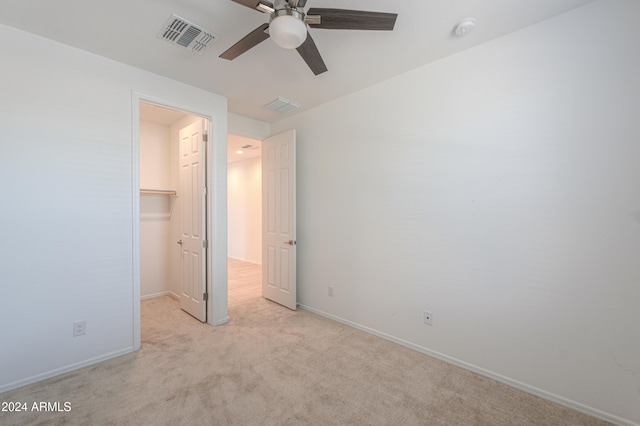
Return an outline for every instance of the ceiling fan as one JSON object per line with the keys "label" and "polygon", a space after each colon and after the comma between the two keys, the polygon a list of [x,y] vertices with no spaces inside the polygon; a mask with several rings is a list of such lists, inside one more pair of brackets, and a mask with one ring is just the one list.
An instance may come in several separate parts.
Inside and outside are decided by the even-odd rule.
{"label": "ceiling fan", "polygon": [[270,20],[269,24],[263,24],[251,32],[219,56],[224,59],[232,60],[270,37],[274,40],[277,45],[286,49],[296,49],[312,71],[316,75],[326,72],[327,68],[320,54],[316,45],[308,31],[307,25],[312,28],[392,31],[398,14],[388,13],[322,8],[310,8],[305,14],[303,10],[308,0],[273,0],[273,3],[267,0],[231,0],[237,3],[270,15]]}

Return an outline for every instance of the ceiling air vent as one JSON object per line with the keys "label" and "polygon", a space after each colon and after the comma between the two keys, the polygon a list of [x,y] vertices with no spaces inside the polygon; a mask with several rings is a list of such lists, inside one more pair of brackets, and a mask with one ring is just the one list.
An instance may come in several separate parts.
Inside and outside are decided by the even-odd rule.
{"label": "ceiling air vent", "polygon": [[214,33],[199,27],[185,19],[173,14],[172,14],[167,21],[162,29],[158,32],[157,37],[195,52],[201,54],[206,47],[218,38]]}
{"label": "ceiling air vent", "polygon": [[255,146],[250,144],[248,144],[243,146],[240,148],[247,150],[253,150],[260,149],[260,147],[259,146]]}
{"label": "ceiling air vent", "polygon": [[287,99],[280,97],[277,98],[262,107],[279,113],[284,114],[295,109],[300,108],[300,105],[293,102]]}

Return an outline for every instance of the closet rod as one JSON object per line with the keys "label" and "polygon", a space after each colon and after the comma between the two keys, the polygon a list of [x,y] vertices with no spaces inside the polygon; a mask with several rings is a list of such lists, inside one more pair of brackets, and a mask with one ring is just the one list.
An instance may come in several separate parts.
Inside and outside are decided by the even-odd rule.
{"label": "closet rod", "polygon": [[140,189],[140,194],[144,194],[165,195],[176,196],[177,194],[175,190],[166,190],[146,189]]}

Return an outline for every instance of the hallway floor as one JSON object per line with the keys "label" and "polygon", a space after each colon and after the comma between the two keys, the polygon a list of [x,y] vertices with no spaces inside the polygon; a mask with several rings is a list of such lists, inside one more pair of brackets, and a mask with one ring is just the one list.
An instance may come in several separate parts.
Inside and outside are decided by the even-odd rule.
{"label": "hallway floor", "polygon": [[228,306],[231,307],[262,297],[262,270],[261,265],[236,259],[228,258]]}

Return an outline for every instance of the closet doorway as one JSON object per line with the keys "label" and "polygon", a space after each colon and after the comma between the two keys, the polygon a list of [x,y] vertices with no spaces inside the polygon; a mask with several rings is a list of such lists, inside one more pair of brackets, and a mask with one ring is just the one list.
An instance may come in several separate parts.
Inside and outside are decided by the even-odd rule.
{"label": "closet doorway", "polygon": [[207,212],[206,191],[199,187],[206,187],[206,134],[210,127],[209,121],[199,116],[149,103],[140,102],[140,296],[141,300],[167,295],[176,298],[184,310],[202,322],[206,321],[206,292],[207,266],[206,222]]}

